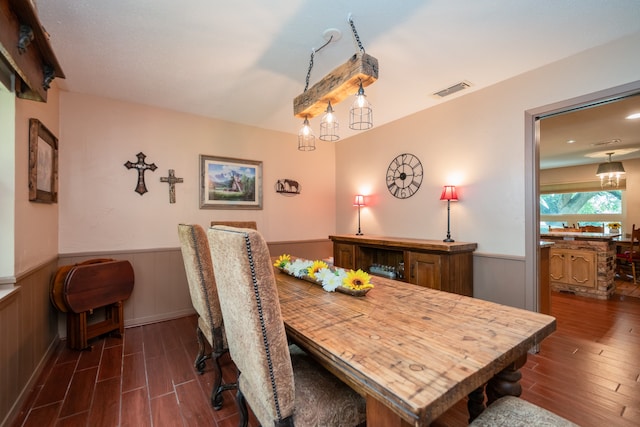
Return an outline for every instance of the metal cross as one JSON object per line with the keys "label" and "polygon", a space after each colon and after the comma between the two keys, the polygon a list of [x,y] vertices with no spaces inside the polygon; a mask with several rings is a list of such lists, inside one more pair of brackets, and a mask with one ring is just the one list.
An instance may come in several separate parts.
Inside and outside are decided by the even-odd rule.
{"label": "metal cross", "polygon": [[169,169],[168,177],[160,177],[160,181],[163,182],[167,182],[169,185],[169,193],[170,203],[175,203],[175,184],[177,183],[181,183],[183,182],[183,178],[175,177],[174,171],[173,169]]}
{"label": "metal cross", "polygon": [[128,169],[135,168],[138,172],[138,178],[137,185],[135,191],[141,195],[142,195],[148,191],[145,184],[144,176],[144,172],[148,169],[152,171],[156,171],[157,167],[155,163],[149,164],[145,163],[146,155],[141,152],[136,155],[138,159],[137,163],[133,163],[128,160],[124,165]]}

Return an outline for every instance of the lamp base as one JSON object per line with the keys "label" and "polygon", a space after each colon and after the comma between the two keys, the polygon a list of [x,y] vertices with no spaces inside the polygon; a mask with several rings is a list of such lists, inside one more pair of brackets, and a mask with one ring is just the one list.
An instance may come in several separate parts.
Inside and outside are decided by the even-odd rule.
{"label": "lamp base", "polygon": [[445,238],[447,239],[443,239],[443,242],[455,242],[455,240],[450,238]]}
{"label": "lamp base", "polygon": [[354,235],[360,236],[364,234],[361,232],[359,232]]}

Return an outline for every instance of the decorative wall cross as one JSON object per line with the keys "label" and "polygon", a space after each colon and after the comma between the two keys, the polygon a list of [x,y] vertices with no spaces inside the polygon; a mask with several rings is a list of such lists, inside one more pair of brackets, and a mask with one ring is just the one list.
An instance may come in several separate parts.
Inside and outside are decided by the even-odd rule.
{"label": "decorative wall cross", "polygon": [[169,169],[168,173],[168,177],[160,177],[160,182],[165,182],[169,184],[169,195],[170,203],[175,203],[175,183],[183,183],[183,178],[175,177],[174,169]]}
{"label": "decorative wall cross", "polygon": [[146,155],[141,152],[136,155],[138,159],[137,163],[133,163],[128,160],[124,165],[127,169],[136,168],[138,173],[138,178],[137,185],[135,191],[141,195],[142,195],[148,191],[145,184],[144,176],[144,172],[148,169],[152,171],[156,171],[157,167],[155,163],[149,164],[145,163]]}

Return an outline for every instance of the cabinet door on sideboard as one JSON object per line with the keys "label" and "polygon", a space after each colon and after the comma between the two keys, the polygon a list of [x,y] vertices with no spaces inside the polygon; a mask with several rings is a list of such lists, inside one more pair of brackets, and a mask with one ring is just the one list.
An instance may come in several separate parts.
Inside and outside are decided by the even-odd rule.
{"label": "cabinet door on sideboard", "polygon": [[441,256],[427,253],[409,252],[409,263],[410,269],[408,277],[409,282],[417,285],[427,287],[432,289],[441,290]]}
{"label": "cabinet door on sideboard", "polygon": [[339,243],[334,243],[334,265],[346,269],[355,269],[355,245],[351,244]]}

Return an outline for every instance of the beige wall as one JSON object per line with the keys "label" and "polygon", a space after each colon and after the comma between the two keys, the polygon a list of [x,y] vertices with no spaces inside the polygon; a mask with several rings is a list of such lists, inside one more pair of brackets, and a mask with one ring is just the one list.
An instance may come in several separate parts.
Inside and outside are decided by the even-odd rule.
{"label": "beige wall", "polygon": [[28,187],[29,118],[39,119],[52,133],[60,139],[59,114],[59,93],[55,84],[48,92],[48,103],[43,103],[20,99],[16,99],[15,142],[15,236],[15,274],[17,275],[40,265],[44,262],[57,257],[58,251],[58,230],[59,204],[49,204],[30,202]]}
{"label": "beige wall", "polygon": [[[207,227],[211,220],[255,220],[260,230],[268,241],[289,241],[325,238],[335,230],[335,173],[333,144],[319,144],[314,152],[298,152],[296,136],[155,108],[96,97],[65,92],[61,96],[60,208],[60,253],[178,247],[176,225],[181,222],[195,222]],[[223,210],[199,209],[199,154],[263,161],[263,210]],[[149,192],[141,196],[135,192],[137,173],[124,167],[125,161],[135,162],[138,151],[147,154],[146,162],[157,164],[156,172],[146,171],[145,178]],[[275,192],[275,182],[281,178],[291,178],[301,183],[301,194],[287,198]],[[184,178],[184,183],[176,184],[176,204],[169,204],[168,184],[159,182],[160,176],[167,176],[168,169],[175,169],[176,176]]]}
{"label": "beige wall", "polygon": [[[516,256],[525,261],[525,183],[527,178],[525,172],[525,112],[534,109],[637,80],[640,67],[640,33],[628,37],[532,71],[509,80],[450,101],[338,143],[336,153],[336,180],[344,184],[336,189],[336,233],[354,232],[357,219],[350,202],[353,194],[360,192],[370,195],[371,204],[361,212],[363,233],[438,239],[444,238],[446,231],[446,203],[438,200],[443,185],[452,183],[460,186],[460,201],[451,204],[452,237],[459,241],[478,242],[478,254],[494,254],[505,258],[510,265]],[[485,265],[475,261],[474,292],[477,297],[529,308],[533,307],[532,289],[525,289],[525,262],[519,272],[505,277],[493,261]],[[425,167],[425,176],[421,187],[416,195],[406,200],[398,200],[391,196],[385,186],[385,172],[391,159],[404,151],[417,155]]]}

